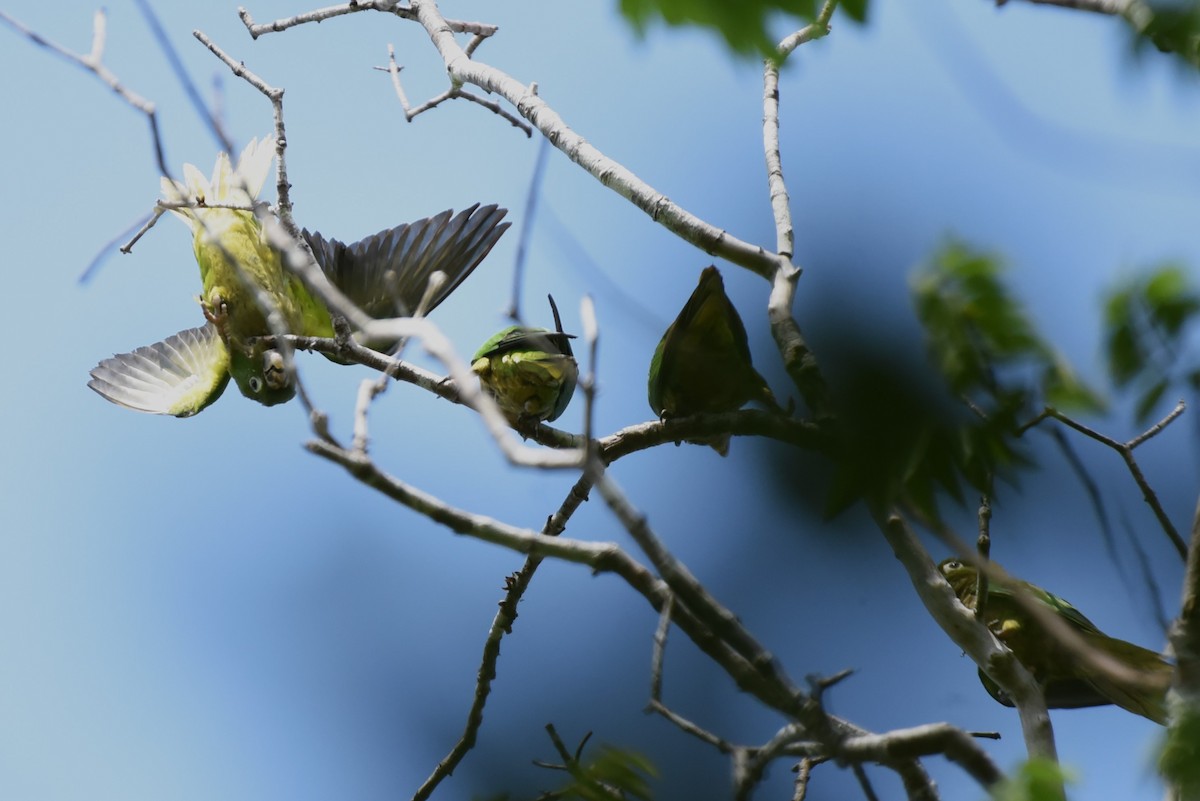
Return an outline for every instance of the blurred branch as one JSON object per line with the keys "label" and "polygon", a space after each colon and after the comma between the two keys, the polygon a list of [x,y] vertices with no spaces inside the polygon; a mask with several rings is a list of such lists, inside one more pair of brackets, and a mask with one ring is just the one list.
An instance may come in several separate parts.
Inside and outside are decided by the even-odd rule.
{"label": "blurred branch", "polygon": [[1152,510],[1161,527],[1177,550],[1181,559],[1187,559],[1187,546],[1166,513],[1154,491],[1145,477],[1133,454],[1135,448],[1159,434],[1185,411],[1187,405],[1181,399],[1167,415],[1144,432],[1126,442],[1120,442],[1096,431],[1052,407],[1046,407],[1039,415],[1018,430],[1022,432],[1048,418],[1052,418],[1088,437],[1113,449],[1122,457],[1131,475],[1141,491],[1144,499]]}
{"label": "blurred branch", "polygon": [[[125,229],[102,246],[97,253],[81,273],[77,280],[81,285],[88,282],[114,248],[123,253],[128,253],[133,244],[143,233],[149,229],[161,214],[165,213],[165,209],[156,209],[152,212],[142,215]],[[120,241],[131,235],[135,237],[125,246],[117,246]]]}
{"label": "blurred branch", "polygon": [[520,233],[514,258],[512,292],[507,316],[516,324],[522,324],[520,310],[521,292],[524,276],[526,259],[534,221],[537,216],[537,203],[541,193],[543,177],[549,149],[549,141],[544,138],[538,143],[537,151],[526,198]]}
{"label": "blurred branch", "polygon": [[35,32],[1,10],[0,21],[34,43],[81,67],[94,75],[133,108],[146,116],[151,132],[155,161],[160,173],[165,176],[171,175],[165,162],[164,151],[158,125],[155,104],[129,89],[103,64],[107,28],[105,11],[97,10],[93,17],[93,38],[90,52],[85,55],[75,53]]}

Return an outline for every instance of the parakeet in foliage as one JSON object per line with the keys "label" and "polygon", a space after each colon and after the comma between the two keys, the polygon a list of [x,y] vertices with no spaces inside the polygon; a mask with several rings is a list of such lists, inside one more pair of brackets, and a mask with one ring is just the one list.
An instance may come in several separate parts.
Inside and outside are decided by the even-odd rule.
{"label": "parakeet in foliage", "polygon": [[[231,376],[243,394],[268,406],[289,400],[295,395],[294,379],[280,351],[252,341],[273,333],[258,298],[264,294],[279,313],[286,333],[324,337],[333,336],[331,312],[283,267],[281,253],[267,241],[260,221],[251,211],[226,206],[253,206],[269,171],[274,154],[274,138],[250,141],[233,169],[228,154],[220,153],[211,179],[206,179],[193,164],[185,164],[183,183],[162,178],[164,202],[187,205],[169,209],[191,228],[202,284],[201,304],[207,324],[103,361],[92,370],[88,386],[116,404],[140,411],[186,417],[197,413],[219,398]],[[361,309],[376,318],[412,314],[424,298],[423,312],[430,311],[455,289],[486,255],[510,223],[500,223],[507,210],[477,204],[456,215],[450,211],[385,230],[349,245],[307,230],[302,232],[325,276]],[[432,274],[440,270],[447,278],[425,299]]]}
{"label": "parakeet in foliage", "polygon": [[472,370],[479,376],[482,386],[495,399],[512,426],[519,429],[557,419],[565,410],[574,394],[578,377],[578,367],[569,341],[573,336],[564,333],[557,308],[551,297],[550,302],[557,330],[516,326],[505,328],[487,340],[472,358]]}
{"label": "parakeet in foliage", "polygon": [[[1129,668],[1140,672],[1147,687],[1112,680],[1073,655],[1048,635],[1032,616],[1016,602],[1013,587],[989,585],[983,616],[988,627],[1032,674],[1042,687],[1049,708],[1074,708],[1113,704],[1164,725],[1167,721],[1165,698],[1175,668],[1159,653],[1106,635],[1068,602],[1032,584],[1021,581],[1016,586],[1052,611],[1078,634],[1087,645]],[[954,558],[941,562],[938,567],[962,603],[972,610],[976,607],[977,569]],[[1012,702],[995,683],[981,671],[980,678],[988,692],[1000,703],[1011,706]]]}
{"label": "parakeet in foliage", "polygon": [[[746,331],[737,311],[725,293],[722,277],[715,266],[709,266],[702,271],[698,285],[677,317],[664,334],[653,355],[648,375],[648,400],[653,413],[663,420],[697,414],[735,411],[750,401],[759,400],[774,409],[780,409],[765,380],[753,367]],[[722,455],[728,452],[729,435],[688,441],[710,445]]]}

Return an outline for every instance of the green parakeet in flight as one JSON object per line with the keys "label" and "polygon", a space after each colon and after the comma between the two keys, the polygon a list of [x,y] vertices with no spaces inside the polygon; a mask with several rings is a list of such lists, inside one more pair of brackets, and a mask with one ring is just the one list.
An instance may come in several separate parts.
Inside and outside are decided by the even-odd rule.
{"label": "green parakeet in flight", "polygon": [[[219,398],[231,376],[243,394],[268,406],[289,400],[295,395],[294,379],[280,351],[253,343],[253,339],[273,333],[257,296],[264,293],[277,310],[287,333],[325,337],[333,336],[331,312],[283,267],[281,253],[268,242],[259,219],[243,207],[253,205],[269,171],[274,154],[274,138],[250,141],[233,169],[228,154],[220,153],[210,180],[193,165],[185,163],[183,183],[162,179],[164,201],[183,205],[169,210],[190,227],[202,281],[201,304],[207,324],[180,332],[160,342],[104,360],[92,370],[88,386],[113,403],[138,411],[187,417],[199,412]],[[475,269],[510,223],[500,223],[507,210],[477,204],[455,215],[450,211],[388,229],[349,245],[307,230],[302,232],[325,276],[366,313],[378,318],[413,313],[424,299],[423,312],[431,311]],[[439,270],[446,278],[426,299],[431,276]]]}
{"label": "green parakeet in flight", "polygon": [[[653,413],[663,420],[697,414],[735,411],[750,401],[757,400],[778,411],[779,406],[765,380],[753,367],[746,331],[737,311],[725,293],[722,277],[715,266],[709,266],[702,271],[698,284],[677,317],[664,334],[653,355],[648,376],[648,400]],[[697,444],[708,444],[724,456],[728,452],[729,435],[690,440]]]}
{"label": "green parakeet in flight", "polygon": [[472,369],[479,378],[484,389],[495,399],[511,425],[519,430],[544,421],[554,421],[565,411],[575,391],[578,377],[578,367],[569,341],[573,336],[564,333],[557,308],[551,297],[550,302],[557,330],[517,326],[505,328],[487,340],[472,357]]}
{"label": "green parakeet in flight", "polygon": [[[1074,708],[1113,704],[1164,725],[1167,721],[1166,696],[1174,671],[1173,665],[1157,652],[1105,635],[1087,618],[1068,602],[1028,582],[1019,581],[1016,586],[1053,612],[1079,635],[1087,645],[1129,668],[1141,672],[1147,687],[1112,680],[1060,646],[1015,599],[1013,588],[990,583],[984,608],[984,617],[988,627],[1032,674],[1042,687],[1048,708]],[[937,566],[964,605],[971,609],[976,606],[977,569],[951,557]],[[994,699],[1008,707],[1014,704],[987,675],[980,670],[980,679]]]}

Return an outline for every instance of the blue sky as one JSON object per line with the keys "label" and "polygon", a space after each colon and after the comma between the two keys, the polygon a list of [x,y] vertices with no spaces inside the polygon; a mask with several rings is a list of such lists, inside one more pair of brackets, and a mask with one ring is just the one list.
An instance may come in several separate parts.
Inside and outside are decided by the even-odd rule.
{"label": "blue sky", "polygon": [[[154,204],[159,186],[144,120],[89,75],[1,29],[0,220],[11,305],[0,326],[9,345],[0,502],[0,797],[19,799],[391,798],[410,793],[456,739],[468,706],[484,634],[518,555],[454,536],[381,498],[300,447],[309,435],[299,404],[263,409],[232,392],[193,420],[146,417],[107,404],[84,386],[95,362],[199,323],[197,273],[186,228],[166,219],[128,255],[113,255],[86,286],[76,278],[102,247]],[[1085,376],[1101,385],[1098,307],[1105,287],[1165,258],[1200,265],[1196,220],[1200,90],[1161,58],[1133,61],[1119,23],[1102,17],[1010,4],[876,2],[866,28],[836,17],[832,36],[800,49],[782,77],[783,143],[803,274],[795,311],[818,350],[836,347],[840,321],[894,339],[898,355],[920,348],[906,292],[911,270],[951,233],[1006,256],[1014,285],[1036,321]],[[666,447],[622,460],[612,473],[680,558],[779,656],[793,677],[858,669],[830,698],[833,711],[875,731],[936,720],[1004,734],[987,748],[1007,767],[1024,754],[1016,717],[984,694],[971,665],[923,613],[901,569],[860,512],[826,524],[772,490],[820,482],[820,475],[779,475],[776,446],[737,439],[726,461],[706,449]],[[190,37],[197,27],[270,83],[284,87],[296,220],[348,241],[450,207],[497,201],[519,224],[537,144],[473,104],[450,104],[406,124],[382,66],[393,42],[413,101],[444,89],[442,65],[418,26],[376,14],[353,15],[251,41],[230,3],[155,4],[192,77],[239,143],[271,131],[270,106]],[[691,211],[751,242],[774,243],[761,151],[761,68],[729,57],[708,34],[657,29],[638,41],[607,4],[446,2],[445,14],[501,26],[477,56],[529,83],[585,138]],[[643,717],[654,613],[615,579],[549,563],[535,581],[504,651],[480,745],[442,792],[457,799],[504,789],[529,795],[558,781],[528,762],[554,755],[541,727],[646,751],[662,769],[661,795],[728,782],[725,760],[659,720]],[[534,323],[551,291],[574,331],[583,294],[595,296],[602,331],[598,431],[648,420],[644,377],[653,347],[709,261],[552,151],[531,242],[524,305]],[[1086,495],[1048,448],[1043,470],[997,500],[994,554],[1009,568],[1071,600],[1107,631],[1155,648],[1163,642],[1140,586],[1128,593],[1103,550]],[[382,465],[452,504],[535,528],[564,498],[573,479],[507,467],[471,413],[399,384],[373,410],[371,451]],[[1159,797],[1147,758],[1159,728],[1117,709],[1055,712],[1060,755],[1078,773],[1077,799]],[[132,89],[157,103],[169,164],[210,170],[218,148],[196,117],[132,2],[109,4],[106,64]],[[682,713],[741,742],[764,742],[780,724],[676,636],[667,657],[666,699]],[[466,355],[502,325],[517,240],[515,228],[435,317]],[[1113,453],[1078,443],[1113,508],[1145,544],[1166,605],[1176,603],[1181,570]],[[1178,525],[1186,529],[1197,488],[1192,411],[1171,435],[1146,446],[1140,458]],[[779,392],[786,386],[766,331],[764,281],[720,264],[762,370]],[[92,8],[4,0],[3,10],[71,49],[88,49]],[[347,434],[361,370],[304,357],[301,370],[338,433]],[[633,546],[597,499],[572,520],[570,535]],[[982,796],[958,771],[935,757],[927,762],[949,799]],[[843,798],[851,777],[826,765],[815,772],[809,798]],[[289,0],[248,4],[259,22],[309,10]],[[778,763],[759,797],[781,797],[791,775]],[[1136,431],[1121,413],[1096,423],[1120,438]],[[891,775],[874,771],[881,791],[898,792]],[[578,402],[557,423],[579,429]]]}

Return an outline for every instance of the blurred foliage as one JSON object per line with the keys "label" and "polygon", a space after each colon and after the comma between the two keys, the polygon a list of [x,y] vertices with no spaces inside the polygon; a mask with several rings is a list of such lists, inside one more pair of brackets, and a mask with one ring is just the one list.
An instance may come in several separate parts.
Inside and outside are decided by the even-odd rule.
{"label": "blurred foliage", "polygon": [[917,318],[924,330],[925,349],[945,386],[941,389],[916,379],[913,368],[902,369],[891,354],[861,363],[834,391],[841,438],[837,472],[827,512],[838,512],[860,495],[872,503],[887,504],[902,497],[934,516],[939,489],[961,502],[964,483],[984,493],[993,493],[994,478],[1013,479],[1013,467],[1031,463],[1017,437],[1018,426],[1036,416],[1046,404],[1073,410],[1095,411],[1103,407],[1098,396],[1077,378],[1061,355],[1043,339],[1001,279],[1002,267],[997,259],[954,241],[942,247],[912,279],[912,293]]}
{"label": "blurred foliage", "polygon": [[[579,754],[567,758],[564,765],[553,765],[537,762],[539,766],[567,772],[570,777],[569,782],[561,788],[541,793],[536,800],[551,799],[578,799],[582,801],[630,801],[634,799],[649,801],[653,798],[647,779],[658,775],[650,759],[636,752],[609,746],[600,746],[593,757],[585,761],[581,760]],[[507,792],[485,797],[485,801],[510,801],[511,797]]]}
{"label": "blurred foliage", "polygon": [[832,389],[837,425],[834,473],[824,512],[831,517],[862,497],[871,507],[881,507],[902,499],[912,502],[932,517],[937,515],[936,497],[941,490],[963,503],[963,482],[981,492],[992,492],[992,475],[1029,460],[1017,449],[1011,433],[1017,422],[1010,417],[981,418],[946,393],[921,365],[896,359],[893,351],[882,342],[868,352],[841,352]]}
{"label": "blurred foliage", "polygon": [[1104,318],[1105,355],[1110,376],[1117,387],[1136,392],[1136,416],[1140,423],[1146,419],[1170,387],[1185,383],[1195,389],[1200,383],[1200,365],[1187,358],[1185,333],[1200,309],[1200,296],[1192,286],[1184,269],[1178,265],[1168,264],[1124,282],[1108,293],[1105,303]]}
{"label": "blurred foliage", "polygon": [[1014,413],[1032,416],[1045,404],[1072,411],[1099,411],[1104,407],[1099,397],[1077,378],[1063,357],[1040,336],[1020,305],[1002,282],[1003,266],[996,256],[975,251],[960,242],[949,242],[914,279],[912,288],[917,315],[925,330],[927,350],[954,393],[980,408],[985,414],[1009,417]]}
{"label": "blurred foliage", "polygon": [[566,766],[571,776],[571,782],[553,794],[555,798],[578,799],[585,801],[614,801],[618,799],[640,799],[647,801],[653,797],[647,779],[656,775],[653,765],[647,758],[635,752],[602,745],[588,761],[573,761]]}
{"label": "blurred foliage", "polygon": [[1159,756],[1158,765],[1164,777],[1178,789],[1178,797],[1186,799],[1200,798],[1200,713],[1192,707],[1184,711],[1169,729]]}
{"label": "blurred foliage", "polygon": [[[769,58],[774,54],[779,37],[771,34],[769,26],[772,17],[785,17],[791,30],[803,27],[814,19],[822,3],[818,0],[706,0],[620,0],[620,11],[640,34],[651,20],[660,19],[671,26],[695,26],[714,30],[722,36],[730,50],[740,55],[759,55]],[[859,22],[865,21],[867,0],[845,0],[837,6],[851,18]]]}
{"label": "blurred foliage", "polygon": [[1126,16],[1134,30],[1133,45],[1135,54],[1142,55],[1151,47],[1176,57],[1181,64],[1193,69],[1200,66],[1200,2],[1140,2],[1134,4]]}
{"label": "blurred foliage", "polygon": [[994,801],[1063,801],[1062,785],[1073,780],[1068,770],[1052,760],[1034,758],[1025,762],[1004,781],[993,790],[991,797]]}

